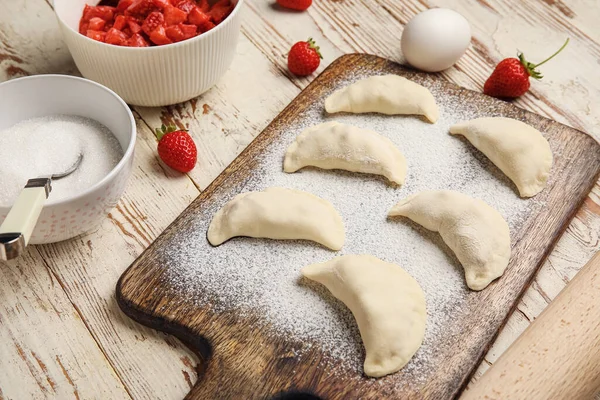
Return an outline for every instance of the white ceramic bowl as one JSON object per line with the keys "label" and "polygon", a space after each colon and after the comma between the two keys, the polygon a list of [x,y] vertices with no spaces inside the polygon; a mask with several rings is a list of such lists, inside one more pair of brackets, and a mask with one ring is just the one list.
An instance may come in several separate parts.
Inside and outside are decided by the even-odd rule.
{"label": "white ceramic bowl", "polygon": [[93,40],[79,33],[78,27],[85,3],[97,5],[98,0],[54,0],[54,6],[65,41],[78,68],[84,77],[100,83],[112,89],[130,104],[144,106],[159,106],[179,103],[198,96],[213,86],[228,69],[234,57],[240,29],[241,17],[240,9],[244,0],[232,0],[236,5],[231,14],[220,24],[208,32],[184,41],[168,45],[139,48],[134,48],[111,45]]}
{"label": "white ceramic bowl", "polygon": [[[91,118],[105,125],[117,138],[124,152],[123,157],[113,170],[98,183],[78,195],[54,202],[51,194],[46,202],[32,236],[30,243],[35,244],[50,243],[65,240],[84,233],[96,227],[104,218],[110,209],[116,205],[124,190],[132,169],[136,136],[136,125],[131,111],[122,99],[109,89],[94,82],[81,78],[63,75],[38,75],[11,80],[0,84],[0,131],[26,119],[56,114],[76,115]],[[0,206],[0,225],[3,221],[11,208]]]}

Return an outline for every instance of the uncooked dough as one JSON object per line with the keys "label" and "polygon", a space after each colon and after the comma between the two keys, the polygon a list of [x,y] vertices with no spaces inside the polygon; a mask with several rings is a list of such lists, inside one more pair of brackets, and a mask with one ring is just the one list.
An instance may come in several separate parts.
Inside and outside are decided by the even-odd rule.
{"label": "uncooked dough", "polygon": [[542,191],[546,185],[553,162],[553,156],[548,142],[538,130],[520,121],[502,117],[488,117],[471,120],[454,125],[450,128],[450,133],[463,135],[479,150],[483,153],[506,175],[514,182],[518,189],[521,197],[531,197]]}
{"label": "uncooked dough", "polygon": [[325,108],[328,113],[346,112],[355,113],[364,113],[373,112],[391,115],[402,114],[424,115],[430,122],[435,123],[439,116],[438,107],[432,94],[427,88],[400,76],[389,74],[391,75],[375,76],[365,78],[335,92],[326,99]]}
{"label": "uncooked dough", "polygon": [[276,239],[299,239],[310,240],[321,244],[333,250],[340,250],[345,240],[345,233],[342,219],[331,203],[310,193],[286,188],[272,187],[260,192],[248,192],[239,194],[219,210],[213,218],[209,227],[207,236],[210,243],[214,246],[218,246],[232,237],[241,236]]}
{"label": "uncooked dough", "polygon": [[343,302],[351,311],[356,319],[366,352],[364,371],[367,376],[379,377],[396,372],[406,365],[421,345],[424,337],[427,313],[424,294],[418,282],[398,265],[386,262],[370,255],[344,255],[326,262],[307,266],[302,269],[303,275],[326,286],[334,296]]}
{"label": "uncooked dough", "polygon": [[391,140],[371,130],[357,128],[353,126],[332,121],[320,124],[304,130],[288,148],[284,160],[284,171],[290,173],[295,172],[306,166],[313,166],[325,169],[340,169],[350,171],[381,175],[400,185],[404,183],[406,175],[406,161],[403,155]]}
{"label": "uncooked dough", "polygon": [[490,282],[502,275],[508,264],[511,252],[509,227],[503,217],[493,208],[481,200],[472,198],[459,192],[444,190],[419,192],[397,203],[389,212],[388,216],[405,216],[426,228],[439,233],[444,241],[456,255],[464,269],[467,285],[474,290],[481,290],[488,286]]}

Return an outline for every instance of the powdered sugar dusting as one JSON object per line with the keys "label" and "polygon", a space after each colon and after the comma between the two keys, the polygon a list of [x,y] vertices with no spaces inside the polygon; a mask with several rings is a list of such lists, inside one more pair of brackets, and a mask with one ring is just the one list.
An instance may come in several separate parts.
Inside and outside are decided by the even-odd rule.
{"label": "powdered sugar dusting", "polygon": [[[513,184],[486,159],[462,138],[448,135],[450,124],[484,115],[493,115],[493,110],[479,110],[461,103],[458,97],[445,95],[439,83],[433,82],[430,87],[440,107],[440,120],[434,125],[416,116],[349,115],[325,115],[322,102],[313,104],[293,129],[284,132],[271,144],[251,177],[228,195],[218,199],[185,231],[180,232],[174,240],[180,245],[160,250],[170,288],[185,296],[199,307],[212,307],[215,312],[234,310],[237,314],[260,315],[273,336],[285,336],[319,347],[334,360],[341,360],[345,368],[356,372],[356,380],[361,376],[364,354],[355,321],[347,308],[331,296],[324,287],[300,277],[300,270],[303,266],[328,260],[341,254],[371,254],[383,260],[399,264],[417,280],[425,292],[428,312],[427,328],[423,345],[401,373],[368,382],[398,381],[398,385],[420,385],[434,372],[436,345],[442,337],[457,336],[461,333],[450,330],[452,317],[470,311],[464,308],[466,298],[477,294],[467,289],[461,266],[439,236],[405,219],[386,219],[387,212],[399,200],[413,193],[428,189],[452,189],[482,199],[500,212],[508,221],[514,241],[526,217],[543,205],[539,200],[523,200],[518,197]],[[262,190],[273,185],[308,191],[331,202],[343,217],[346,229],[346,242],[342,251],[336,253],[309,242],[235,238],[217,248],[211,247],[205,238],[207,228],[215,212],[240,191]],[[283,158],[287,148],[302,130],[312,125],[333,120],[373,130],[390,139],[405,155],[408,165],[406,184],[399,188],[389,185],[386,179],[378,176],[307,168],[293,174],[282,172]],[[365,77],[358,72],[340,86]]]}

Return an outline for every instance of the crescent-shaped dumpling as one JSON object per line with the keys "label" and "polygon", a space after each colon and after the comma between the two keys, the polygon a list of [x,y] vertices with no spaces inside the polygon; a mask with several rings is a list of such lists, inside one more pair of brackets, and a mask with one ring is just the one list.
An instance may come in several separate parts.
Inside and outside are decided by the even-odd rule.
{"label": "crescent-shaped dumpling", "polygon": [[382,175],[391,181],[400,185],[404,183],[406,175],[406,161],[403,155],[391,140],[373,131],[331,121],[305,129],[288,148],[284,160],[284,171],[290,173],[295,172],[306,166],[313,166],[324,169],[340,169],[355,172]]}
{"label": "crescent-shaped dumpling", "polygon": [[397,203],[389,212],[388,216],[405,216],[426,228],[439,233],[444,241],[454,253],[464,268],[467,285],[474,290],[482,290],[491,282],[502,275],[508,264],[511,252],[509,227],[503,217],[493,208],[481,200],[472,198],[461,193],[447,190],[419,192]]}
{"label": "crescent-shaped dumpling", "polygon": [[232,237],[241,236],[276,239],[297,239],[310,240],[321,244],[333,250],[340,250],[345,240],[345,233],[342,219],[331,203],[310,193],[284,188],[272,187],[260,192],[248,192],[239,194],[219,210],[213,218],[209,227],[207,236],[210,243],[214,246],[218,246]]}
{"label": "crescent-shaped dumpling", "polygon": [[500,170],[514,182],[518,189],[521,197],[531,197],[542,191],[546,185],[553,162],[553,156],[548,142],[538,130],[520,121],[502,117],[486,117],[459,123],[450,127],[450,133],[463,135],[479,150],[487,156]]}
{"label": "crescent-shaped dumpling", "polygon": [[427,88],[400,76],[391,75],[374,76],[360,80],[335,92],[326,99],[325,108],[328,113],[346,112],[355,113],[365,113],[372,112],[391,115],[401,114],[424,115],[430,122],[435,123],[439,116],[438,107],[432,94]]}
{"label": "crescent-shaped dumpling", "polygon": [[356,319],[366,352],[364,371],[367,376],[379,377],[396,372],[406,365],[421,345],[424,337],[427,313],[424,294],[418,282],[398,265],[386,262],[370,255],[345,255],[326,262],[307,266],[301,270],[303,275],[326,286],[333,295],[344,303],[351,311]]}

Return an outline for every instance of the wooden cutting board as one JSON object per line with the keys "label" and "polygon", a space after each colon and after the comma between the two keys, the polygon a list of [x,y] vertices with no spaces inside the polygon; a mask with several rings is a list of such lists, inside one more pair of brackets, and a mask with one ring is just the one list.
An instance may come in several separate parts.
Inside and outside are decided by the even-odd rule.
{"label": "wooden cutting board", "polygon": [[[467,90],[445,81],[438,75],[416,72],[389,61],[371,55],[346,55],[337,60],[309,85],[125,272],[117,284],[117,299],[124,312],[138,322],[176,336],[197,353],[200,359],[198,382],[188,396],[192,399],[255,399],[282,398],[371,399],[394,398],[452,398],[459,395],[540,266],[594,184],[600,171],[600,147],[595,140],[584,133],[476,92]],[[347,367],[345,359],[337,358],[312,339],[284,334],[278,335],[265,320],[263,310],[214,307],[206,293],[220,284],[216,281],[206,286],[191,273],[188,280],[181,275],[181,265],[195,265],[196,274],[212,261],[210,255],[191,261],[185,252],[167,251],[182,248],[182,236],[195,232],[199,246],[205,246],[205,230],[212,214],[228,199],[240,191],[252,190],[257,177],[256,171],[267,158],[281,159],[283,155],[272,151],[283,137],[303,123],[314,107],[321,107],[327,94],[359,76],[386,74],[399,74],[433,89],[435,97],[448,97],[455,106],[473,116],[495,115],[520,119],[542,131],[551,144],[555,158],[551,180],[544,192],[531,201],[541,204],[525,215],[516,232],[512,232],[512,259],[504,276],[481,292],[466,291],[460,307],[449,306],[445,312],[450,316],[436,334],[425,339],[430,361],[427,368],[410,373],[410,364],[399,373],[377,380],[367,378],[361,374],[362,369]],[[470,150],[495,180],[506,186],[511,185],[488,161],[474,150]],[[244,241],[236,239],[217,248],[227,252]],[[329,172],[328,179],[352,179],[347,176]],[[390,204],[382,204],[381,214],[385,215]],[[406,196],[401,187],[397,193],[398,200]],[[264,241],[256,240],[252,246],[263,246]],[[176,269],[179,278],[175,285],[173,278]],[[450,253],[448,263],[457,265]],[[297,274],[298,266],[293,265],[291,273]],[[444,112],[451,113],[453,109],[446,106]],[[438,241],[435,246],[445,246]]]}

